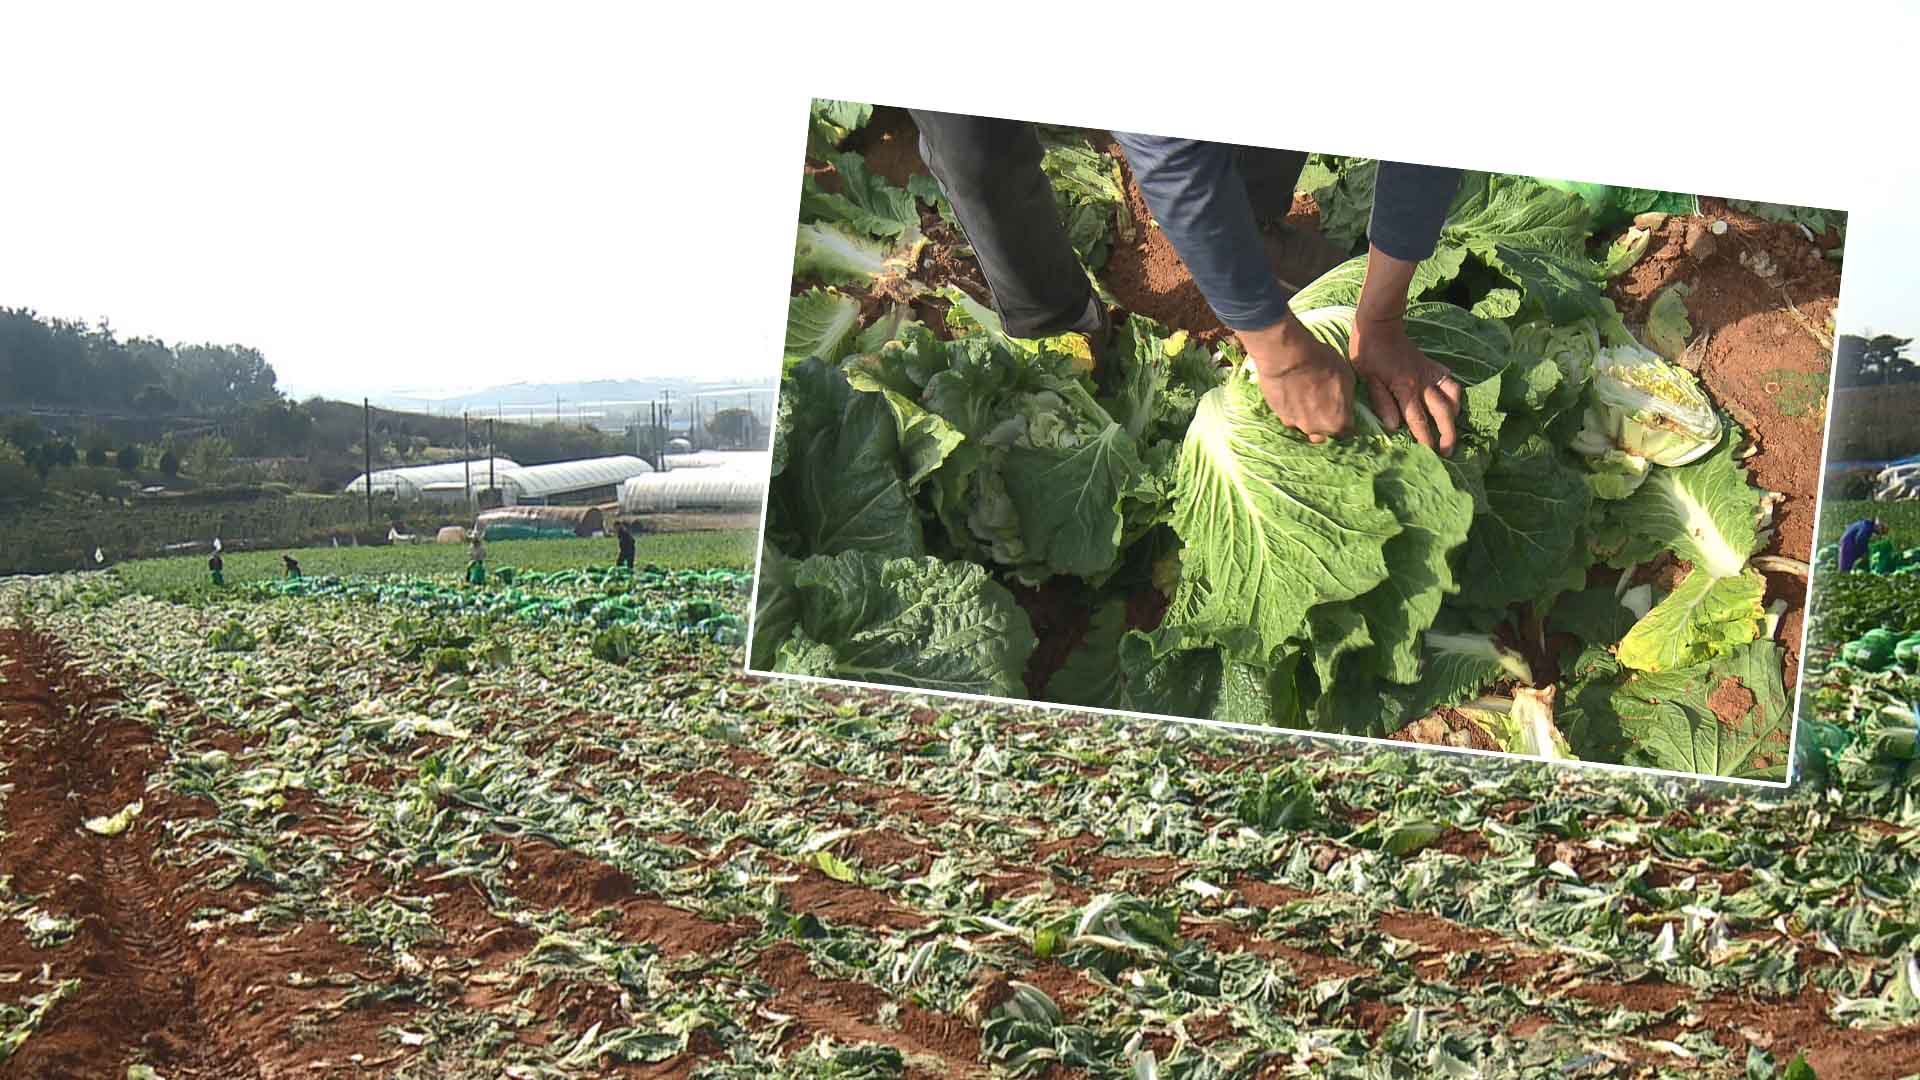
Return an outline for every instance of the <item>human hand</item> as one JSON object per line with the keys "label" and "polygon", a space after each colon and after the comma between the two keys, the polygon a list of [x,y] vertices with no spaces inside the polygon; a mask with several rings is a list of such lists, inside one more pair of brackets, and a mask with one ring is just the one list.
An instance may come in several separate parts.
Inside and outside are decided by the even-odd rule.
{"label": "human hand", "polygon": [[1353,368],[1332,348],[1317,339],[1291,315],[1277,325],[1259,331],[1243,331],[1238,335],[1256,368],[1258,385],[1267,404],[1282,422],[1304,433],[1313,444],[1350,433],[1353,424],[1352,405],[1355,376]]}
{"label": "human hand", "polygon": [[1391,317],[1377,320],[1357,320],[1349,349],[1353,369],[1365,377],[1373,408],[1387,431],[1397,431],[1404,421],[1414,440],[1449,457],[1456,443],[1456,421],[1462,402],[1463,388],[1446,367],[1426,356],[1409,338],[1403,318]]}

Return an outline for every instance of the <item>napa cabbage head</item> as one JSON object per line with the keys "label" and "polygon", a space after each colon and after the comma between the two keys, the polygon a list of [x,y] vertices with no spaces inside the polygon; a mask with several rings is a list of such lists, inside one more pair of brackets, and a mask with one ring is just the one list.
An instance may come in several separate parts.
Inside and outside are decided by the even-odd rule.
{"label": "napa cabbage head", "polygon": [[1081,407],[1084,401],[1083,394],[1072,394],[1072,401],[1058,392],[1048,389],[1017,397],[1010,402],[1011,412],[999,420],[982,441],[988,446],[998,449],[1008,449],[1016,446],[1030,449],[1073,450],[1085,445],[1105,430],[1110,420],[1103,412]]}
{"label": "napa cabbage head", "polygon": [[1602,454],[1589,459],[1588,483],[1595,497],[1604,500],[1618,500],[1627,498],[1636,492],[1646,478],[1650,465],[1646,458],[1616,449],[1609,449]]}
{"label": "napa cabbage head", "polygon": [[1604,458],[1614,449],[1664,467],[1686,465],[1711,452],[1721,439],[1723,424],[1696,376],[1637,345],[1617,345],[1602,350],[1597,356],[1588,390],[1583,429],[1573,441],[1573,448],[1591,458]]}
{"label": "napa cabbage head", "polygon": [[1514,352],[1519,355],[1540,357],[1553,360],[1562,373],[1562,385],[1585,386],[1603,346],[1599,329],[1592,320],[1584,319],[1572,324],[1560,325],[1545,321],[1538,321],[1522,325],[1514,330]]}
{"label": "napa cabbage head", "polygon": [[965,490],[955,507],[964,507],[964,534],[956,538],[964,546],[982,548],[993,563],[1009,567],[1020,580],[1033,584],[1059,573],[1088,577],[1109,571],[1118,561],[1120,544],[1127,531],[1127,504],[1149,471],[1138,443],[1091,394],[1087,383],[1070,371],[1071,358],[1045,356],[1008,358],[1008,381],[942,404],[976,434],[967,449]]}

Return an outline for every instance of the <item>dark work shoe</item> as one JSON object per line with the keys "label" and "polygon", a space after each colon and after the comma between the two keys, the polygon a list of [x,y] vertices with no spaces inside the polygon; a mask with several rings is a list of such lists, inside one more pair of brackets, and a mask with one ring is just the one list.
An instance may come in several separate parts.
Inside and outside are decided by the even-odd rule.
{"label": "dark work shoe", "polygon": [[1315,231],[1282,223],[1275,223],[1262,228],[1262,242],[1277,278],[1286,289],[1296,292],[1349,259],[1350,255]]}
{"label": "dark work shoe", "polygon": [[1111,343],[1114,329],[1114,319],[1113,312],[1096,298],[1095,303],[1099,316],[1098,327],[1086,333],[1096,372],[1099,368],[1101,359]]}
{"label": "dark work shoe", "polygon": [[[1098,380],[1102,369],[1101,360],[1111,343],[1114,329],[1114,313],[1096,296],[1089,299],[1089,313],[1079,321],[1083,324],[1068,332],[1078,334],[1086,341],[1089,351],[1086,373]],[[1084,324],[1091,320],[1095,324],[1090,328],[1084,328]]]}

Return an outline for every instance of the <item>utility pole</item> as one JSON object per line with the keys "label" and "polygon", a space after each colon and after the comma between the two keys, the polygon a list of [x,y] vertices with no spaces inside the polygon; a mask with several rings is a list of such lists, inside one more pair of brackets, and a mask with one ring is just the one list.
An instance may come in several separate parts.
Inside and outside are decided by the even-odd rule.
{"label": "utility pole", "polygon": [[364,475],[367,517],[367,523],[370,527],[373,522],[371,464],[371,426],[370,399],[363,397],[363,410],[365,421],[365,431],[363,447],[365,452],[365,470]]}
{"label": "utility pole", "polygon": [[471,460],[471,439],[469,431],[468,413],[463,409],[462,423],[463,451],[463,467],[465,490],[465,497],[469,512],[473,507]]}
{"label": "utility pole", "polygon": [[665,424],[663,407],[659,401],[650,402],[651,419],[649,436],[652,454],[656,470],[664,471]]}
{"label": "utility pole", "polygon": [[489,418],[488,425],[489,471],[488,483],[490,491],[497,493],[497,487],[495,473],[495,464],[497,456],[494,427],[494,419]]}

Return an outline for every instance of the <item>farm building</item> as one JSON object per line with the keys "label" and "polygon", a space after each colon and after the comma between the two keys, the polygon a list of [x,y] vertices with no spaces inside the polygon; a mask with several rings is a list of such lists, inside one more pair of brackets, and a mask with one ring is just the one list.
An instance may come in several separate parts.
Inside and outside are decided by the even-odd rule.
{"label": "farm building", "polygon": [[[380,495],[390,495],[403,501],[416,501],[427,498],[443,501],[459,502],[463,499],[469,474],[476,493],[486,485],[490,466],[494,477],[499,480],[522,468],[516,462],[505,458],[450,462],[376,470],[370,474],[373,493]],[[343,489],[347,494],[363,494],[368,490],[369,474],[362,473]]]}
{"label": "farm building", "polygon": [[612,502],[618,499],[622,482],[653,472],[649,464],[638,457],[622,455],[521,467],[499,478],[506,505],[583,504]]}
{"label": "farm building", "polygon": [[620,489],[620,507],[622,515],[698,511],[758,511],[762,508],[771,464],[769,452],[710,453],[702,454],[698,464],[688,464],[628,480]]}

